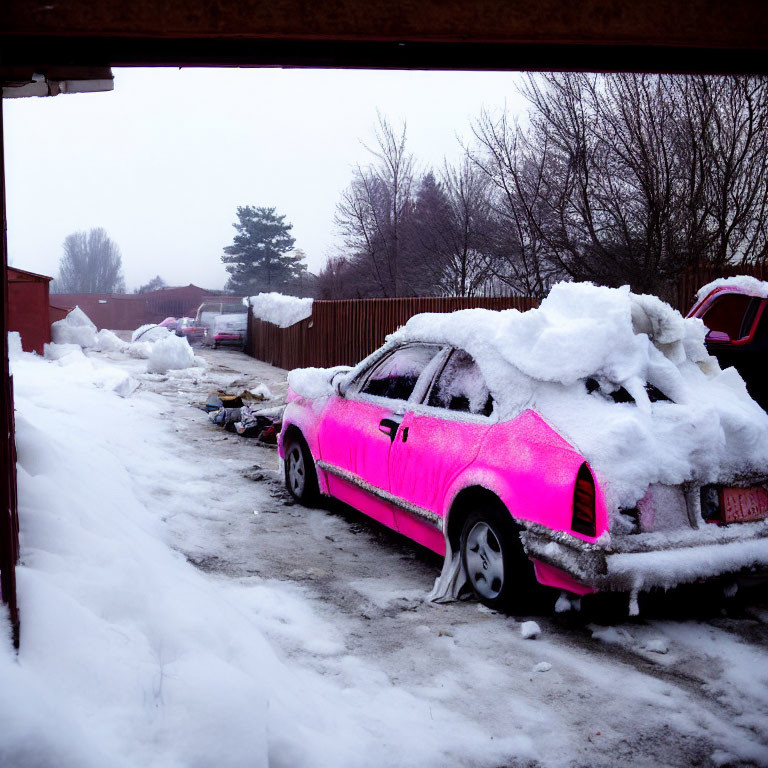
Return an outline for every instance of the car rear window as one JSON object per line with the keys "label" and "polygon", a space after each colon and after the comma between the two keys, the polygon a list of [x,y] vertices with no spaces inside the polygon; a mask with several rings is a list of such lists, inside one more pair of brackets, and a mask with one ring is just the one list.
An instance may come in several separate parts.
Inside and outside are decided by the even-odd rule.
{"label": "car rear window", "polygon": [[468,353],[455,349],[431,390],[428,401],[429,406],[444,408],[453,411],[489,416],[493,409],[493,401],[484,379],[474,359]]}
{"label": "car rear window", "polygon": [[410,345],[396,350],[376,366],[364,385],[361,391],[366,394],[400,400],[407,400],[410,396],[422,371],[441,348],[435,345]]}

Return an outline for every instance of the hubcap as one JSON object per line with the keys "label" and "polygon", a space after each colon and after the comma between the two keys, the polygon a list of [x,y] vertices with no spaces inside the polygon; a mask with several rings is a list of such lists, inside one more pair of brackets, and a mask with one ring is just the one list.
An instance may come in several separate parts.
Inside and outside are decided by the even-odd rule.
{"label": "hubcap", "polygon": [[301,497],[304,489],[305,479],[305,467],[303,454],[299,445],[294,444],[290,449],[288,453],[288,472],[289,488],[295,496]]}
{"label": "hubcap", "polygon": [[500,544],[494,531],[488,524],[482,521],[477,521],[472,527],[467,536],[465,548],[465,557],[467,576],[477,593],[488,599],[494,599],[499,596],[503,587],[504,577],[504,570],[503,557]]}

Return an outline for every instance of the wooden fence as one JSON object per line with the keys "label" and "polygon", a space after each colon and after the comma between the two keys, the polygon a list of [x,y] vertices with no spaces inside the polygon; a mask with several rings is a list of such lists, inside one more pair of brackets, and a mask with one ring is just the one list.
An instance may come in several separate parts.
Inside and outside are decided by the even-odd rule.
{"label": "wooden fence", "polygon": [[328,367],[336,365],[353,365],[382,345],[386,336],[404,324],[413,315],[425,312],[451,312],[456,310],[480,307],[497,310],[512,308],[524,311],[538,305],[538,299],[514,297],[438,298],[364,299],[360,300],[314,301],[311,317],[282,330],[274,324],[256,319],[249,313],[248,339],[245,352],[256,358],[285,369],[301,367]]}

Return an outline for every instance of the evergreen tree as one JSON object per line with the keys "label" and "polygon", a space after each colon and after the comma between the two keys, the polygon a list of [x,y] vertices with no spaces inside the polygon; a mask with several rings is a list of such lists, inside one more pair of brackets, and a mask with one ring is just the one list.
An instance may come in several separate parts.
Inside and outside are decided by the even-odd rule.
{"label": "evergreen tree", "polygon": [[237,232],[232,245],[225,247],[222,259],[230,276],[225,288],[236,293],[245,295],[271,291],[290,293],[306,269],[301,252],[291,253],[295,240],[290,234],[293,225],[285,223],[285,216],[276,215],[274,207],[238,206],[237,211],[238,222],[233,224]]}
{"label": "evergreen tree", "polygon": [[412,256],[407,265],[409,282],[416,295],[438,295],[443,292],[440,287],[445,271],[451,243],[452,221],[450,204],[443,185],[436,179],[433,171],[429,171],[420,179],[409,224],[409,246]]}

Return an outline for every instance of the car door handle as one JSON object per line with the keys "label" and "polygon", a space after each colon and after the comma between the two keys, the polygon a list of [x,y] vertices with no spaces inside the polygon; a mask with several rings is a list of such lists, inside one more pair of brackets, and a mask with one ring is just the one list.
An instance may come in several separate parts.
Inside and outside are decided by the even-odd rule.
{"label": "car door handle", "polygon": [[379,424],[379,431],[390,436],[390,441],[394,441],[396,435],[400,425],[400,422],[389,418],[383,418]]}

